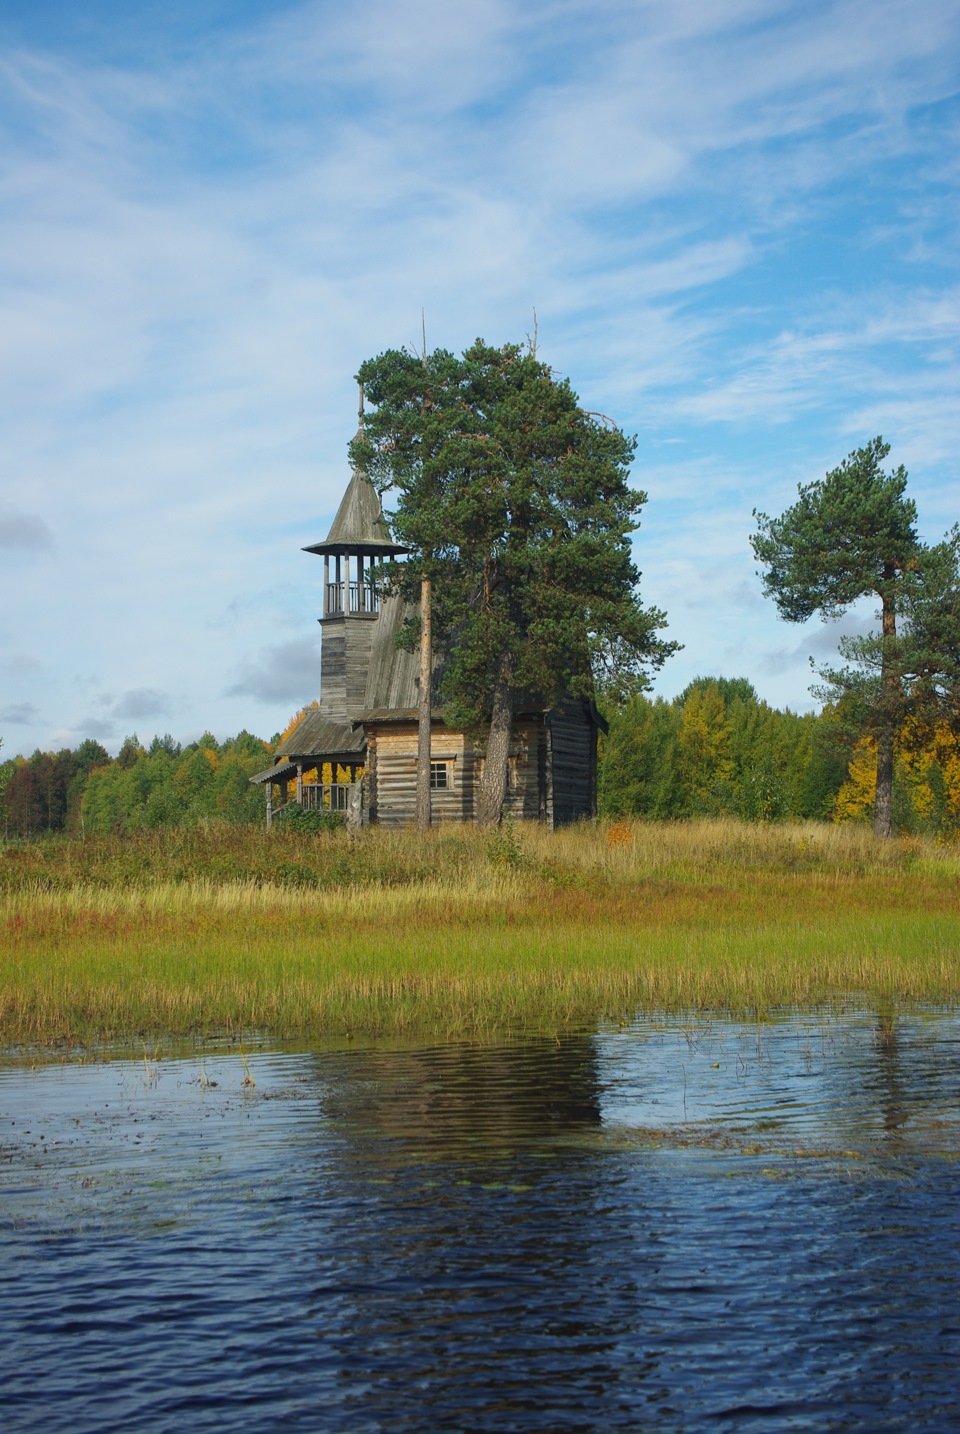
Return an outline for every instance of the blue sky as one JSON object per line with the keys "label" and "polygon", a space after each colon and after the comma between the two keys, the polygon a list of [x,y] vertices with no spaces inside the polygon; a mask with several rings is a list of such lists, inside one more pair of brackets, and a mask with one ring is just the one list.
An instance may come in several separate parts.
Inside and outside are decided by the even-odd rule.
{"label": "blue sky", "polygon": [[[827,657],[843,627],[784,625],[761,595],[748,542],[754,507],[775,513],[854,448],[881,432],[908,470],[924,536],[937,539],[958,517],[960,5],[957,1],[606,0],[404,0],[363,5],[212,0],[155,4],[33,1],[0,17],[0,726],[4,756],[97,738],[114,751],[126,734],[272,733],[318,691],[320,563],[299,549],[324,537],[348,477],[345,448],[356,422],[355,370],[366,356],[419,341],[422,310],[430,347],[524,339],[537,310],[541,356],[569,378],[585,403],[639,436],[634,481],[650,495],[636,543],[644,600],[667,610],[670,636],[685,644],[655,684],[671,696],[696,674],[746,675],[772,704],[811,708],[809,656]],[[870,622],[869,605],[845,626]]]}

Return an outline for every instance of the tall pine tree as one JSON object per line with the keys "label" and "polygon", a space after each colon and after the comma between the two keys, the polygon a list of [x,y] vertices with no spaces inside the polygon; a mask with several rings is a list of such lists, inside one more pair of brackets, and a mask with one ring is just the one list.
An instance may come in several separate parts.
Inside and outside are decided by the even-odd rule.
{"label": "tall pine tree", "polygon": [[803,622],[818,612],[825,620],[839,616],[861,597],[873,595],[880,600],[881,631],[868,650],[847,649],[856,664],[875,660],[875,669],[863,684],[852,669],[826,674],[833,695],[854,694],[865,700],[864,715],[877,738],[877,772],[874,830],[885,837],[892,833],[892,798],[895,734],[904,714],[904,687],[899,670],[897,618],[903,609],[910,574],[921,568],[922,547],[916,531],[916,505],[904,495],[908,476],[903,466],[888,474],[881,469],[890,447],[879,437],[857,450],[821,480],[800,487],[798,502],[777,519],[754,511],[759,530],[750,538],[755,555],[764,568],[763,587],[787,621]]}
{"label": "tall pine tree", "polygon": [[433,619],[439,637],[448,639],[441,694],[448,722],[485,731],[485,760],[478,801],[478,819],[485,824],[499,821],[506,793],[510,733],[518,692],[528,692],[546,706],[569,696],[593,696],[599,682],[622,690],[662,663],[676,645],[659,638],[665,615],[640,603],[630,540],[647,497],[627,483],[635,444],[613,424],[582,409],[568,381],[557,378],[532,350],[509,344],[496,349],[479,340],[458,359],[443,351],[421,356],[391,351],[365,363],[357,375],[374,407],[352,451],[382,489],[395,490],[394,532],[411,554],[397,580],[412,601],[425,574],[433,585]]}

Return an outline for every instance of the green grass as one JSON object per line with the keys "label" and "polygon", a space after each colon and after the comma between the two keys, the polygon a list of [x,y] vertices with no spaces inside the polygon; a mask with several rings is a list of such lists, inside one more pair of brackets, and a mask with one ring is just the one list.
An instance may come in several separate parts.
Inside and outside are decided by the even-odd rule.
{"label": "green grass", "polygon": [[474,828],[444,828],[425,836],[377,831],[320,836],[223,828],[4,848],[0,856],[0,1040],[7,1044],[263,1030],[284,1036],[401,1030],[461,1035],[521,1024],[560,1026],[604,1016],[625,1019],[639,1009],[750,1011],[857,996],[954,1003],[960,993],[960,852],[920,841],[876,843],[866,830],[813,825],[752,827],[729,822],[583,826],[556,833],[533,826],[483,834]]}

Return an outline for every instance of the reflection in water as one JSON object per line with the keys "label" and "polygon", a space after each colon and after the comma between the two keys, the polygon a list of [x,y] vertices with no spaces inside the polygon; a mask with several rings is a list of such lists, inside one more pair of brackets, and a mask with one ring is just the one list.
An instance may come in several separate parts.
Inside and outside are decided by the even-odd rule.
{"label": "reflection in water", "polygon": [[883,1122],[885,1130],[892,1135],[908,1120],[908,1112],[899,1085],[899,1052],[897,1030],[897,1017],[894,1003],[888,998],[883,998],[878,1002],[877,1017],[877,1047],[879,1055],[878,1070],[879,1085],[883,1092]]}
{"label": "reflection in water", "polygon": [[[606,1261],[621,1232],[603,1233],[614,1208],[601,1197],[604,1175],[592,1149],[601,1118],[594,1038],[575,1037],[496,1047],[369,1052],[324,1080],[323,1111],[334,1121],[339,1141],[324,1168],[323,1200],[335,1194],[351,1206],[360,1265],[328,1325],[327,1336],[338,1353],[345,1428],[359,1427],[373,1413],[385,1428],[439,1428],[454,1409],[465,1427],[536,1428],[562,1388],[566,1418],[592,1407],[606,1383],[603,1371],[616,1356],[617,1330],[609,1323],[610,1294],[621,1281]],[[595,1305],[587,1293],[595,1278],[604,1294]]]}
{"label": "reflection in water", "polygon": [[958,1422],[958,1017],[906,1017],[884,1009],[843,1018],[805,1016],[757,1027],[705,1020],[487,1045],[325,1047],[308,1052],[262,1051],[253,1063],[257,1087],[245,1088],[237,1055],[0,1071],[0,1266],[9,1293],[0,1306],[0,1357],[5,1429],[26,1430],[493,1430],[946,1428]]}
{"label": "reflection in water", "polygon": [[531,1039],[522,1044],[493,1046],[472,1044],[415,1049],[375,1048],[352,1054],[331,1080],[329,1056],[316,1056],[315,1067],[323,1092],[320,1109],[348,1134],[357,1129],[398,1144],[407,1158],[412,1150],[437,1158],[475,1146],[478,1155],[560,1133],[571,1133],[601,1124],[601,1091],[596,1066],[596,1037],[574,1034],[565,1038]]}

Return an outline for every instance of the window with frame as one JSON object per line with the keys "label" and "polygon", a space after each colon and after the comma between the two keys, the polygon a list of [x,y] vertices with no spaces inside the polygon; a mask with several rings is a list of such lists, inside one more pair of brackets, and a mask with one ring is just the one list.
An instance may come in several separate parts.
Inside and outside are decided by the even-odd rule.
{"label": "window with frame", "polygon": [[430,788],[434,790],[451,788],[452,784],[450,777],[450,763],[443,761],[430,761]]}

